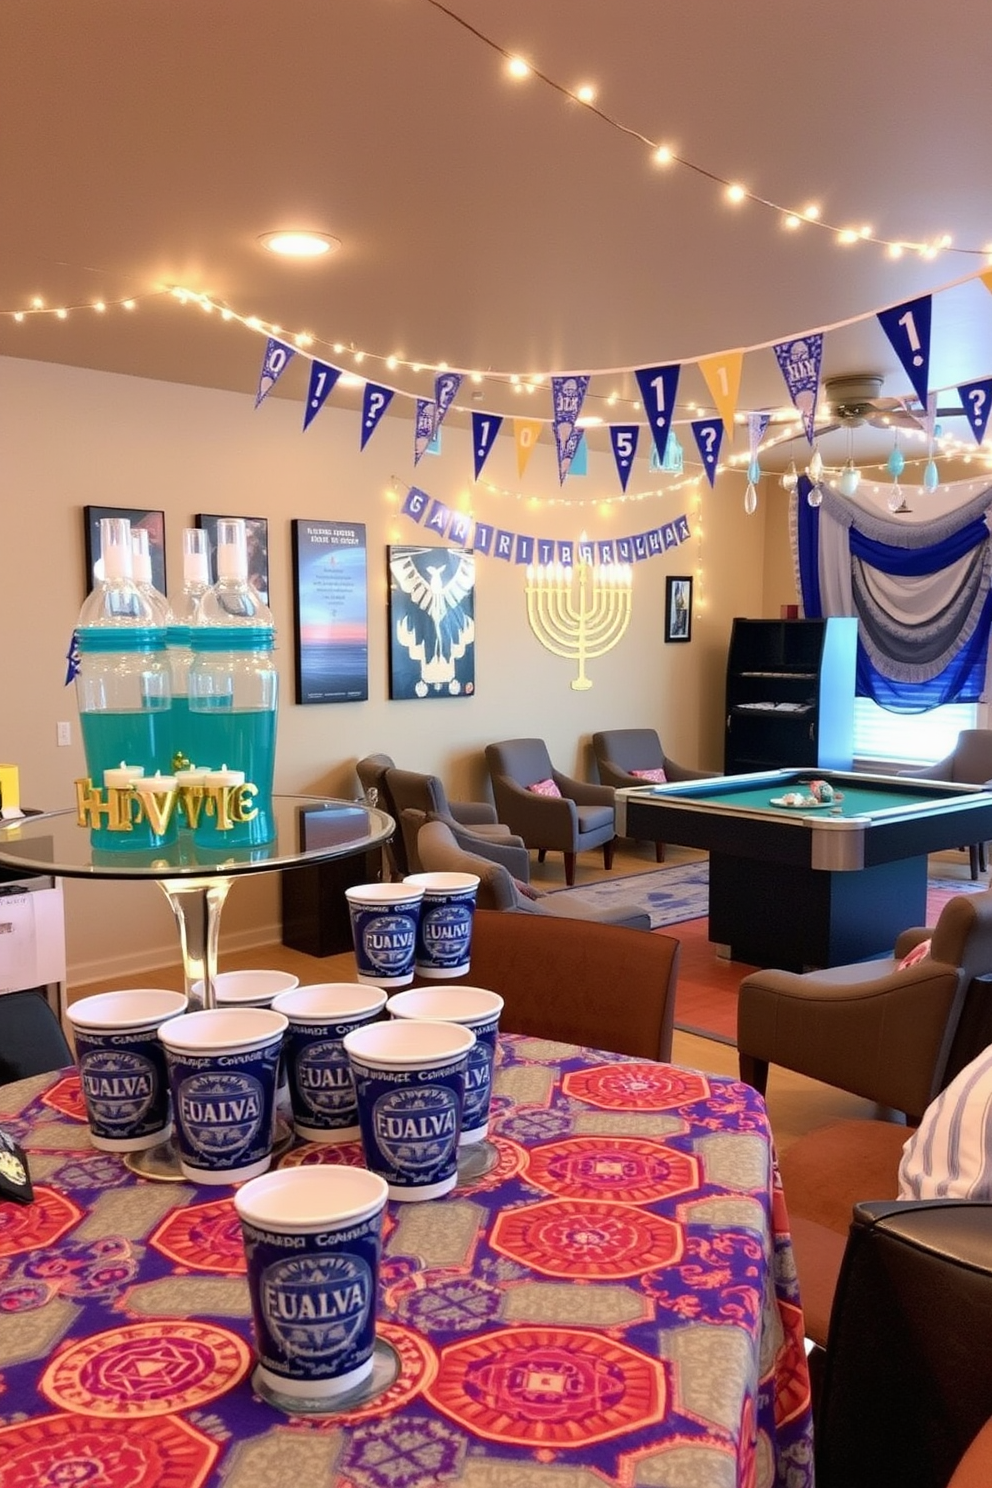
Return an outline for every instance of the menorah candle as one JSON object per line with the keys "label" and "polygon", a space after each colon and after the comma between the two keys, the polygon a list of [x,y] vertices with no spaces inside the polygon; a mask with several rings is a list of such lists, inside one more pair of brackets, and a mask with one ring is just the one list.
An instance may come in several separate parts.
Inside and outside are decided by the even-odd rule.
{"label": "menorah candle", "polygon": [[127,789],[138,779],[144,776],[144,768],[136,765],[128,765],[123,760],[118,767],[106,769],[103,773],[103,781],[105,789]]}
{"label": "menorah candle", "polygon": [[245,825],[244,800],[246,793],[255,794],[254,786],[246,784],[245,771],[227,768],[226,762],[221,768],[208,770],[202,780],[203,800],[194,831],[194,840],[199,847],[211,848],[242,845],[251,838],[243,829]]}
{"label": "menorah candle", "polygon": [[143,776],[133,782],[133,790],[141,802],[148,825],[158,845],[174,838],[176,833],[175,810],[177,795],[177,784],[175,776],[157,773],[152,776]]}
{"label": "menorah candle", "polygon": [[175,776],[178,793],[178,802],[181,813],[178,827],[191,829],[196,826],[202,806],[203,790],[206,778],[211,773],[207,767],[190,766],[176,771]]}

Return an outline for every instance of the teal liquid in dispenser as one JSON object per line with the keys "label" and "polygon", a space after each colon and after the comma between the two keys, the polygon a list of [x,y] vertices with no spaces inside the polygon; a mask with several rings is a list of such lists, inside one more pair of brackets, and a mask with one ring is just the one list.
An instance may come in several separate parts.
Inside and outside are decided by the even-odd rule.
{"label": "teal liquid in dispenser", "polygon": [[[197,619],[202,596],[210,586],[206,531],[196,528],[186,528],[183,532],[183,588],[171,606],[167,634],[167,652],[170,666],[172,694],[172,768],[182,771],[197,764],[188,700],[188,675],[192,663],[191,630]],[[188,825],[182,815],[179,823],[181,831]]]}

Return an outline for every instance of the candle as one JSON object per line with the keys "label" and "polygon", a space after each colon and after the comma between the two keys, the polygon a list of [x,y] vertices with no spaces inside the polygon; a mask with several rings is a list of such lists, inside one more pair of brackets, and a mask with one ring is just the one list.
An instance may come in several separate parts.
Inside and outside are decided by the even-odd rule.
{"label": "candle", "polygon": [[207,771],[201,783],[207,788],[228,788],[240,786],[245,783],[245,772],[228,768],[225,762],[220,769]]}
{"label": "candle", "polygon": [[119,767],[104,770],[104,788],[126,789],[144,775],[143,767],[126,764],[123,760]]}
{"label": "candle", "polygon": [[152,793],[160,793],[174,791],[177,785],[176,776],[166,775],[157,772],[154,776],[147,777],[143,775],[133,782],[134,788],[139,794]]}
{"label": "candle", "polygon": [[209,768],[192,766],[185,769],[176,771],[174,778],[178,788],[203,785],[209,772]]}

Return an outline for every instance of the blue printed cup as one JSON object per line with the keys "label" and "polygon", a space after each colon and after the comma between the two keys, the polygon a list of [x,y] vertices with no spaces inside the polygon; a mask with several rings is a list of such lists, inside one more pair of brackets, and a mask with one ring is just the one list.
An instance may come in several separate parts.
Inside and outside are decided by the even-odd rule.
{"label": "blue printed cup", "polygon": [[424,895],[418,931],[415,959],[416,972],[422,978],[443,980],[467,974],[470,968],[471,940],[479,878],[474,874],[458,872],[430,872],[407,876],[402,882],[422,886]]}
{"label": "blue printed cup", "polygon": [[261,1382],[289,1400],[330,1400],[362,1384],[372,1373],[382,1218],[388,1190],[382,1178],[362,1168],[321,1166],[292,1168],[273,1172],[246,1183],[233,1198],[241,1222]]}
{"label": "blue printed cup", "polygon": [[172,1130],[172,1112],[164,1051],[158,1035],[161,1024],[184,1013],[188,1002],[181,993],[158,989],[137,989],[93,995],[71,1005],[66,1012],[73,1029],[78,1067],[92,1143],[96,1148],[113,1151],[136,1151],[156,1146],[167,1140]]}
{"label": "blue printed cup", "polygon": [[386,992],[352,983],[311,984],[282,994],[275,999],[273,1008],[288,1018],[285,1061],[287,1068],[294,1131],[307,1141],[323,1143],[357,1140],[360,1136],[357,1103],[349,1062],[342,1042],[346,1034],[379,1018],[386,1001]]}
{"label": "blue printed cup", "polygon": [[165,1024],[159,1031],[165,1050],[173,1101],[180,1166],[184,1176],[201,1184],[236,1183],[265,1173],[271,1164],[277,1073],[287,1019],[270,1009],[247,1007],[195,1011]]}
{"label": "blue printed cup", "polygon": [[[213,980],[215,1006],[219,1008],[237,1006],[271,1007],[277,995],[299,986],[299,978],[295,974],[273,969],[243,969],[219,974]],[[277,1082],[276,1113],[285,1121],[287,1128],[292,1125],[292,1110],[284,1052],[280,1065]],[[203,1007],[205,999],[204,980],[196,980],[190,989],[191,999],[196,1006]]]}
{"label": "blue printed cup", "polygon": [[348,887],[345,891],[349,906],[358,982],[389,988],[408,986],[413,978],[418,928],[424,891],[420,885],[405,883],[376,883]]}
{"label": "blue printed cup", "polygon": [[498,994],[487,989],[463,986],[419,988],[401,992],[389,998],[385,1008],[392,1018],[451,1022],[472,1030],[477,1040],[470,1051],[466,1073],[459,1146],[468,1146],[484,1141],[488,1133],[489,1114],[496,1045],[503,1000]]}
{"label": "blue printed cup", "polygon": [[371,1024],[346,1035],[343,1041],[355,1083],[363,1148],[368,1167],[386,1180],[391,1198],[403,1201],[429,1200],[449,1192],[457,1181],[457,1159],[466,1069],[475,1038],[473,1031],[447,1022],[395,1020]]}

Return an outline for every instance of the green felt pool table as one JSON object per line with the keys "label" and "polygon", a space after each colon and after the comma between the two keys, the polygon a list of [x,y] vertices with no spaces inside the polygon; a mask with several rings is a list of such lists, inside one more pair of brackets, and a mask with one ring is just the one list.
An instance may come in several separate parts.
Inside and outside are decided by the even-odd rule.
{"label": "green felt pool table", "polygon": [[[837,965],[888,952],[901,929],[925,923],[928,853],[992,839],[992,792],[983,787],[860,773],[790,769],[616,790],[618,835],[708,849],[710,855],[709,938],[729,948],[732,958],[757,965],[797,969]],[[789,807],[773,803],[794,792],[808,797],[811,780],[827,781],[835,793],[834,801],[813,807]]]}

